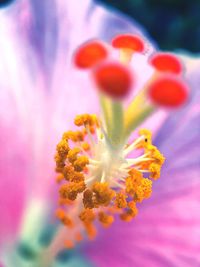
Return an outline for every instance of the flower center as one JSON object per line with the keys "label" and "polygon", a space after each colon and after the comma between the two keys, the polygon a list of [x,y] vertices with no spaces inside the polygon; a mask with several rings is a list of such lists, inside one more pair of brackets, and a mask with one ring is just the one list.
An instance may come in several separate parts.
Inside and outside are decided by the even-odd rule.
{"label": "flower center", "polygon": [[[88,181],[97,181],[102,183],[103,182],[107,182],[111,187],[114,186],[115,177],[118,171],[119,166],[124,162],[125,162],[122,157],[122,153],[121,150],[113,150],[113,149],[104,136],[102,132],[99,138],[93,148],[94,152],[93,156],[92,154],[92,159],[89,160],[88,171]],[[87,185],[87,181],[86,179],[86,183]]]}

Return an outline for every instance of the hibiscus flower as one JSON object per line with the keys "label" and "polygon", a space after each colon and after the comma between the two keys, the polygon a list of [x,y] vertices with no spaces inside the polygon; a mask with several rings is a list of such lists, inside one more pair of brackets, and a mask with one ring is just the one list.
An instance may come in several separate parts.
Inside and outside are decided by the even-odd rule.
{"label": "hibiscus flower", "polygon": [[[127,32],[143,34],[118,14],[111,14],[87,1],[68,3],[61,1],[52,1],[41,4],[41,1],[21,1],[0,12],[0,32],[3,37],[0,44],[1,58],[0,72],[1,102],[1,147],[3,152],[0,166],[1,174],[0,188],[1,192],[1,224],[0,231],[2,261],[5,266],[41,266],[41,258],[47,257],[46,266],[87,266],[91,264],[102,267],[111,264],[117,266],[198,266],[200,261],[198,253],[200,245],[199,240],[199,185],[198,176],[199,164],[199,126],[200,116],[198,104],[199,99],[198,86],[198,71],[186,60],[186,76],[191,88],[190,99],[183,108],[174,113],[158,112],[147,123],[157,136],[154,142],[167,159],[161,178],[154,183],[153,194],[150,199],[143,202],[139,208],[139,214],[129,224],[118,220],[107,230],[98,229],[98,234],[94,241],[83,241],[76,247],[60,253],[55,261],[54,257],[57,251],[63,244],[50,245],[60,224],[53,214],[58,206],[55,192],[59,190],[55,182],[54,163],[55,148],[64,131],[72,128],[74,116],[83,113],[99,113],[97,92],[94,90],[87,72],[81,72],[72,65],[72,55],[77,47],[87,39],[98,38],[107,41],[117,33]],[[136,87],[140,88],[152,74],[152,70],[146,62],[152,48],[145,55],[135,55],[132,65],[137,75]]]}

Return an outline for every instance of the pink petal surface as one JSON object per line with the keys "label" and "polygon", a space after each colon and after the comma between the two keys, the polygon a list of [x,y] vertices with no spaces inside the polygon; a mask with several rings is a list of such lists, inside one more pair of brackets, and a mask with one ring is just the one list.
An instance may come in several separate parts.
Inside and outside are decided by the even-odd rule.
{"label": "pink petal surface", "polygon": [[192,266],[199,267],[200,259],[198,252],[200,248],[199,238],[200,236],[199,226],[200,220],[197,210],[199,209],[199,204],[200,198],[197,190],[190,190],[190,192],[184,193],[173,198],[164,199],[145,208],[145,204],[140,208],[139,215],[130,224],[126,224],[117,221],[111,229],[104,232],[95,242],[88,245],[87,249],[84,250],[86,254],[90,258],[100,267],[109,266],[126,267],[132,265],[137,267],[148,266]]}
{"label": "pink petal surface", "polygon": [[[5,240],[8,234],[14,239],[11,229],[17,229],[24,206],[30,198],[45,198],[54,183],[54,158],[55,146],[63,132],[71,128],[74,116],[79,113],[92,112],[99,112],[96,93],[87,74],[74,69],[72,65],[72,54],[78,45],[89,38],[102,37],[109,39],[117,29],[113,24],[117,23],[120,31],[135,31],[135,27],[122,18],[94,5],[89,1],[51,1],[42,3],[37,0],[32,1],[22,0],[14,4],[0,14],[0,35],[2,36],[0,44],[0,91],[1,147],[2,152],[0,170],[1,174],[0,187],[0,212],[1,216],[0,225],[0,241]],[[110,29],[110,36],[105,36],[107,25],[104,21],[109,21]]]}

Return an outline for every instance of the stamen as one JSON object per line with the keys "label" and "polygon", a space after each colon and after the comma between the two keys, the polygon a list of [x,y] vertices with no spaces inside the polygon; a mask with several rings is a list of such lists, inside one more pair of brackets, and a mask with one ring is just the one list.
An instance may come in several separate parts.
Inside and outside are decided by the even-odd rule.
{"label": "stamen", "polygon": [[[158,179],[161,167],[164,161],[164,157],[160,153],[151,143],[151,132],[144,129],[140,130],[138,138],[132,142],[131,146],[120,145],[117,150],[112,146],[106,136],[106,134],[99,125],[102,125],[101,121],[94,115],[84,114],[76,117],[74,123],[79,127],[84,127],[79,131],[69,131],[65,133],[57,147],[56,161],[57,165],[56,170],[62,178],[59,179],[59,192],[60,198],[59,202],[61,206],[56,213],[59,220],[68,228],[73,228],[74,233],[80,231],[80,222],[87,233],[89,238],[93,239],[96,235],[95,221],[98,220],[103,227],[108,227],[113,223],[115,214],[119,214],[120,218],[125,221],[129,221],[136,216],[137,212],[136,202],[140,202],[151,196],[152,181],[149,179]],[[138,158],[126,158],[127,154],[135,150],[144,151]],[[73,241],[68,239],[65,245],[71,247],[70,241],[74,244],[82,239],[74,237]],[[85,152],[81,147],[87,142],[88,155]],[[143,172],[149,175],[148,179],[143,177]],[[94,132],[91,136],[90,127],[94,127]]]}
{"label": "stamen", "polygon": [[130,145],[126,148],[124,150],[124,156],[128,155],[132,150],[136,148],[139,143],[145,139],[145,138],[143,135],[141,136],[137,139]]}
{"label": "stamen", "polygon": [[110,226],[114,221],[114,217],[110,215],[107,215],[105,212],[101,211],[100,213],[99,211],[98,218],[102,225],[106,228]]}

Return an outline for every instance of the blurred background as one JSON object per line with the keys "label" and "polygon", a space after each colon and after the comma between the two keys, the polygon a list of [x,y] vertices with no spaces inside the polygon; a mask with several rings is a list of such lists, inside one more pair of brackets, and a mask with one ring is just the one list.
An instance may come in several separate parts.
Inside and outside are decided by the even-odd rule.
{"label": "blurred background", "polygon": [[[145,28],[149,34],[156,42],[161,50],[185,50],[196,53],[199,53],[200,49],[200,2],[199,0],[146,0],[93,0],[94,2],[104,6],[108,9],[115,11],[119,11],[128,16]],[[0,8],[4,8],[17,0],[0,0]]]}
{"label": "blurred background", "polygon": [[97,0],[95,1],[109,8],[117,10],[133,18],[137,22],[141,24],[148,32],[153,39],[159,44],[160,49],[165,50],[174,50],[176,49],[187,50],[195,53],[200,51],[200,1],[198,0],[147,0]]}

